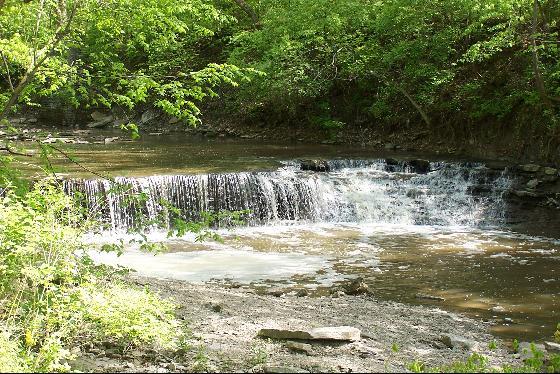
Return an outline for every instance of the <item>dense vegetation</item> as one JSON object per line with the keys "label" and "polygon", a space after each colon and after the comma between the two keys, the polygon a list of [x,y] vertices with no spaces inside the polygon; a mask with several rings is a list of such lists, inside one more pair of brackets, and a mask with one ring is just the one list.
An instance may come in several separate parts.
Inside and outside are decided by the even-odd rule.
{"label": "dense vegetation", "polygon": [[[273,0],[243,1],[214,0],[210,2],[191,0],[178,6],[175,2],[123,0],[103,1],[33,1],[5,0],[0,12],[0,42],[3,70],[0,85],[0,103],[34,105],[46,97],[63,107],[71,105],[77,108],[108,107],[119,108],[130,114],[139,105],[152,105],[190,124],[197,124],[201,101],[223,91],[229,111],[222,109],[224,116],[234,114],[239,121],[257,122],[295,123],[333,129],[378,128],[383,126],[398,131],[421,128],[461,138],[489,130],[506,133],[516,132],[521,139],[536,133],[549,140],[542,157],[556,152],[560,106],[560,4],[553,0],[492,0],[488,1],[436,0],[416,2],[406,0],[282,1]],[[236,91],[226,88],[253,78],[253,83],[243,84]],[[19,91],[19,82],[26,83]]]}
{"label": "dense vegetation", "polygon": [[[531,143],[533,134],[545,139],[541,157],[558,160],[560,133],[560,3],[556,0],[246,0],[184,0],[0,0],[0,126],[16,132],[7,119],[14,113],[50,103],[65,110],[117,109],[132,119],[138,109],[153,106],[189,125],[199,124],[202,104],[220,93],[226,105],[222,114],[250,123],[296,123],[341,132],[382,127],[401,132],[421,128],[467,138],[470,133],[488,129],[504,134],[514,132]],[[141,344],[162,348],[177,347],[183,334],[172,312],[174,306],[147,291],[114,283],[108,272],[92,264],[82,237],[89,227],[76,205],[52,180],[31,187],[20,181],[11,166],[11,154],[19,153],[10,142],[0,145],[0,214],[0,371],[66,371],[73,352],[83,341],[108,342],[123,348]],[[137,133],[133,120],[123,122],[123,128]]]}

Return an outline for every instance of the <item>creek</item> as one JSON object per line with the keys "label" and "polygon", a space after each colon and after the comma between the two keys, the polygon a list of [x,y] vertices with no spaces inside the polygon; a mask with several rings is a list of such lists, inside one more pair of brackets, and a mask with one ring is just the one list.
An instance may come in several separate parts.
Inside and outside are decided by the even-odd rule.
{"label": "creek", "polygon": [[[125,232],[141,216],[147,218],[164,217],[164,225],[171,225],[165,201],[178,208],[184,220],[198,220],[204,211],[249,211],[244,225],[216,228],[224,242],[208,241],[196,242],[193,234],[178,238],[167,238],[164,230],[151,230],[149,238],[166,242],[170,251],[153,257],[130,244],[122,256],[104,253],[94,255],[97,261],[130,267],[147,276],[248,287],[262,293],[303,292],[311,297],[327,296],[354,279],[361,278],[375,297],[448,309],[496,322],[492,331],[502,337],[526,339],[548,337],[560,319],[560,267],[560,240],[511,229],[508,202],[504,197],[517,178],[508,168],[483,161],[444,159],[440,156],[390,153],[381,154],[343,146],[276,144],[257,144],[250,140],[198,139],[174,136],[149,138],[136,143],[72,146],[87,167],[116,174],[115,184],[74,171],[64,181],[66,192],[84,194],[87,207],[107,225],[107,231],[91,239],[98,244],[129,237]],[[302,160],[322,159],[328,171],[302,170]],[[129,204],[121,189],[144,194],[145,201]],[[418,165],[419,156],[431,162]]]}

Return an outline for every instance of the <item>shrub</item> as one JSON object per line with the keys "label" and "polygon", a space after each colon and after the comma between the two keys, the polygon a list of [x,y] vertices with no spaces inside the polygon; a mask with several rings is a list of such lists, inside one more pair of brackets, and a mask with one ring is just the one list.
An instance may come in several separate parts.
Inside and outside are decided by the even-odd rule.
{"label": "shrub", "polygon": [[8,191],[0,200],[0,371],[68,371],[72,348],[79,348],[82,342],[105,343],[115,344],[124,349],[132,346],[147,345],[154,349],[173,348],[181,335],[179,323],[173,316],[173,304],[144,289],[137,289],[123,283],[115,283],[104,269],[93,264],[87,254],[90,249],[82,240],[82,235],[94,223],[86,219],[71,197],[64,194],[54,182],[46,181],[36,184],[32,190],[22,195]]}

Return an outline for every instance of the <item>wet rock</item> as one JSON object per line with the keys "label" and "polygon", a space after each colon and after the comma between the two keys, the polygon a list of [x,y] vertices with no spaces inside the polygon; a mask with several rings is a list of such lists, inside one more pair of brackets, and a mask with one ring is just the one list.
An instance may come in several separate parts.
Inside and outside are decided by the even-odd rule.
{"label": "wet rock", "polygon": [[540,167],[539,165],[533,164],[525,164],[519,166],[520,169],[525,172],[534,173],[538,171],[539,171]]}
{"label": "wet rock", "polygon": [[69,144],[73,144],[77,142],[73,139],[67,138],[59,138],[51,137],[53,138],[48,138],[42,141],[42,143],[49,144],[60,143]]}
{"label": "wet rock", "polygon": [[280,297],[284,295],[285,294],[284,290],[280,289],[270,289],[272,290],[268,290],[266,294],[269,295],[277,297]]}
{"label": "wet rock", "polygon": [[101,128],[106,126],[111,122],[113,121],[113,116],[109,114],[105,114],[98,111],[95,111],[90,115],[94,122],[87,124],[87,127],[92,128]]}
{"label": "wet rock", "polygon": [[326,172],[330,171],[330,167],[327,161],[323,160],[302,160],[301,163],[301,167],[300,165],[301,170],[308,170],[320,172]]}
{"label": "wet rock", "polygon": [[438,296],[426,294],[418,293],[414,296],[419,299],[423,299],[439,301],[445,301],[445,298]]}
{"label": "wet rock", "polygon": [[481,194],[493,192],[492,191],[494,187],[492,185],[484,184],[482,185],[467,186],[467,191],[472,194]]}
{"label": "wet rock", "polygon": [[507,317],[503,318],[503,320],[504,322],[509,324],[513,324],[515,323],[513,319],[508,317]]}
{"label": "wet rock", "polygon": [[534,357],[533,349],[534,347],[534,350],[539,351],[543,353],[546,353],[546,349],[544,344],[538,344],[526,342],[520,342],[519,345],[518,351],[520,358],[524,361],[525,361]]}
{"label": "wet rock", "polygon": [[305,370],[300,368],[287,366],[265,366],[261,369],[266,373],[307,373],[309,372]]}
{"label": "wet rock", "polygon": [[313,348],[311,344],[304,343],[292,341],[287,341],[285,345],[289,350],[296,352],[303,353],[309,355],[314,355]]}
{"label": "wet rock", "polygon": [[298,289],[296,292],[296,296],[299,297],[304,297],[309,295],[309,291],[307,289],[303,288],[302,289]]}
{"label": "wet rock", "polygon": [[544,167],[543,171],[545,175],[558,175],[558,169],[550,167]]}
{"label": "wet rock", "polygon": [[358,278],[351,281],[351,282],[344,286],[344,290],[346,294],[351,295],[355,295],[364,294],[369,292],[369,288],[367,284],[364,282],[362,278]]}
{"label": "wet rock", "polygon": [[387,150],[395,150],[397,148],[395,144],[391,143],[386,143],[384,147]]}
{"label": "wet rock", "polygon": [[127,118],[117,118],[113,120],[112,125],[115,128],[122,128],[120,127],[128,122],[129,122]]}
{"label": "wet rock", "polygon": [[416,160],[412,160],[407,163],[413,168],[413,169],[415,173],[424,174],[428,173],[430,170],[430,163],[428,160],[418,159]]}
{"label": "wet rock", "polygon": [[539,184],[540,183],[538,179],[532,179],[526,184],[527,186],[527,188],[533,189],[537,187]]}
{"label": "wet rock", "polygon": [[560,354],[560,345],[559,343],[551,342],[544,342],[544,345],[547,351],[552,353],[559,354]]}
{"label": "wet rock", "polygon": [[175,118],[174,116],[170,118],[168,122],[170,124],[175,124],[181,121],[180,120],[180,119],[176,117]]}
{"label": "wet rock", "polygon": [[323,340],[346,341],[355,341],[360,340],[360,330],[356,328],[348,326],[337,326],[335,327],[324,327],[307,330],[274,329],[261,329],[258,334],[258,336],[276,339],[287,339],[310,340]]}
{"label": "wet rock", "polygon": [[476,344],[476,342],[470,339],[463,337],[455,335],[449,334],[444,334],[438,339],[449,348],[454,348],[467,350],[471,350]]}
{"label": "wet rock", "polygon": [[113,117],[109,114],[103,113],[99,111],[95,111],[91,113],[90,116],[95,122],[103,120],[109,117]]}
{"label": "wet rock", "polygon": [[501,313],[505,312],[505,308],[504,308],[501,306],[495,306],[490,309],[490,310],[495,313]]}
{"label": "wet rock", "polygon": [[107,144],[111,143],[119,139],[119,137],[109,137],[104,139],[104,143]]}
{"label": "wet rock", "polygon": [[146,110],[141,116],[139,123],[140,125],[146,124],[156,118],[158,114],[153,110],[149,110]]}
{"label": "wet rock", "polygon": [[517,197],[522,198],[537,198],[540,196],[536,193],[531,191],[515,190],[510,192],[512,193],[511,194]]}

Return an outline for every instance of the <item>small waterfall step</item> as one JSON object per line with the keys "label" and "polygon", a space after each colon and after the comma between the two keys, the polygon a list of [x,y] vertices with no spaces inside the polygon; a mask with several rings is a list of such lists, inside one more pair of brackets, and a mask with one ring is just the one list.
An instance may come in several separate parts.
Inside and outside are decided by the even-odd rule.
{"label": "small waterfall step", "polygon": [[[422,160],[398,161],[393,159],[351,160],[315,160],[320,170],[310,168],[309,160],[286,161],[283,167],[274,172],[249,172],[185,175],[163,175],[138,178],[117,177],[113,182],[106,180],[69,179],[63,183],[68,194],[81,194],[90,213],[108,224],[114,230],[122,230],[132,227],[142,217],[152,220],[162,216],[169,220],[169,204],[179,209],[182,219],[199,220],[203,212],[236,211],[249,210],[247,225],[257,225],[296,222],[340,222],[419,225],[461,225],[465,226],[498,225],[502,220],[504,192],[510,187],[511,179],[507,172],[490,169],[479,163],[433,162]],[[130,202],[130,195],[141,195],[142,199]]]}

